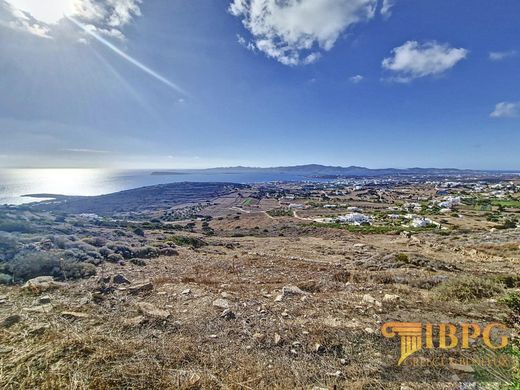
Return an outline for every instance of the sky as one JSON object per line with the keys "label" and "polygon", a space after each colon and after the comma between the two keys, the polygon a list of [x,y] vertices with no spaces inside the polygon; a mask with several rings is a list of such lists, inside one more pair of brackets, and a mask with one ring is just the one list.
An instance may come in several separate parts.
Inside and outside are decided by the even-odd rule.
{"label": "sky", "polygon": [[514,0],[169,0],[0,0],[0,167],[200,168],[222,166],[275,166],[314,163],[345,166],[388,167],[449,167],[483,169],[520,169],[520,1]]}

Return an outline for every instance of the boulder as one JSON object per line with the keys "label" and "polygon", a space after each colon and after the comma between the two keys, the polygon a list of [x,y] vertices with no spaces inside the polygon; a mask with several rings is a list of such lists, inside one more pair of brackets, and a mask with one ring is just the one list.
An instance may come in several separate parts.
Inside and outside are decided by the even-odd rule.
{"label": "boulder", "polygon": [[156,319],[162,320],[166,320],[171,314],[169,311],[160,309],[154,306],[153,304],[145,302],[138,302],[137,306],[139,310],[144,316],[149,317]]}
{"label": "boulder", "polygon": [[79,312],[68,311],[64,311],[60,314],[65,318],[72,319],[85,319],[90,317],[88,314]]}
{"label": "boulder", "polygon": [[221,317],[227,320],[232,320],[236,318],[236,316],[234,312],[233,313],[230,309],[226,309],[222,312]]}
{"label": "boulder", "polygon": [[308,293],[302,290],[298,287],[293,285],[283,286],[281,294],[276,297],[275,300],[277,302],[281,301],[286,298],[288,297],[300,295],[307,295]]}
{"label": "boulder", "polygon": [[25,290],[37,293],[66,286],[66,284],[64,283],[54,281],[53,276],[40,276],[29,280],[22,286],[22,290]]}
{"label": "boulder", "polygon": [[153,284],[150,282],[145,282],[143,283],[135,284],[128,287],[128,291],[132,294],[140,294],[138,293],[148,292],[153,290]]}
{"label": "boulder", "polygon": [[131,284],[130,280],[128,280],[125,276],[121,274],[118,274],[113,276],[112,281],[115,284]]}
{"label": "boulder", "polygon": [[228,309],[230,306],[230,304],[228,300],[220,298],[214,300],[213,303],[212,303],[214,307],[222,309]]}

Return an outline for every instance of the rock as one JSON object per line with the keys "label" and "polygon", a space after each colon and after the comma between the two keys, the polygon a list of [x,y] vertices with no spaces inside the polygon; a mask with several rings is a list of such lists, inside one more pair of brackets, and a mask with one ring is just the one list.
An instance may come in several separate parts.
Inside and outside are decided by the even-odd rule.
{"label": "rock", "polygon": [[134,317],[125,320],[124,323],[127,326],[138,326],[142,324],[145,320],[145,317],[141,315]]}
{"label": "rock", "polygon": [[147,317],[150,317],[156,319],[162,320],[166,320],[171,314],[169,311],[160,309],[154,306],[153,304],[145,302],[139,302],[137,305],[140,312]]}
{"label": "rock", "polygon": [[231,320],[236,318],[236,316],[234,312],[233,313],[230,309],[226,309],[222,312],[221,317],[227,320]]}
{"label": "rock", "polygon": [[221,294],[220,294],[222,298],[231,300],[232,298],[233,300],[233,296],[229,293],[224,291],[225,292],[221,292]]}
{"label": "rock", "polygon": [[21,321],[21,316],[17,314],[15,314],[4,318],[4,319],[1,324],[2,327],[7,328],[11,327],[12,326]]}
{"label": "rock", "polygon": [[319,343],[315,343],[313,347],[313,351],[316,353],[321,353],[325,352],[325,347]]}
{"label": "rock", "polygon": [[131,284],[130,280],[128,280],[125,276],[121,274],[116,274],[118,275],[113,276],[112,281],[115,284]]}
{"label": "rock", "polygon": [[467,373],[472,373],[475,371],[473,367],[469,365],[465,365],[454,363],[450,363],[449,366],[451,369],[462,372]]}
{"label": "rock", "polygon": [[383,302],[388,303],[394,303],[399,301],[400,300],[400,296],[395,294],[385,294],[383,298]]}
{"label": "rock", "polygon": [[44,295],[39,298],[39,303],[42,304],[50,304],[51,302],[50,296],[48,295]]}
{"label": "rock", "polygon": [[52,276],[40,276],[29,280],[21,287],[22,289],[37,293],[57,288],[66,286],[66,283],[56,282]]}
{"label": "rock", "polygon": [[377,306],[381,306],[381,303],[375,299],[375,298],[368,294],[365,294],[362,299],[364,303],[372,304]]}
{"label": "rock", "polygon": [[292,296],[301,295],[305,295],[309,294],[307,293],[296,286],[290,285],[282,287],[282,291],[281,294],[276,297],[275,300],[277,302],[281,301],[286,298]]}
{"label": "rock", "polygon": [[85,319],[90,317],[88,314],[79,312],[68,311],[65,311],[61,312],[61,314],[64,318],[73,319]]}
{"label": "rock", "polygon": [[188,289],[184,289],[181,293],[181,294],[186,295],[192,294],[191,293],[191,289],[187,288]]}
{"label": "rock", "polygon": [[265,339],[265,335],[261,333],[257,333],[259,332],[253,334],[253,339],[257,342],[261,342]]}
{"label": "rock", "polygon": [[277,333],[275,333],[274,338],[274,344],[276,345],[280,345],[282,343],[282,339],[280,335]]}
{"label": "rock", "polygon": [[140,294],[138,293],[148,292],[153,290],[153,284],[150,282],[145,282],[143,283],[135,284],[128,287],[128,291],[132,294]]}
{"label": "rock", "polygon": [[52,311],[53,307],[51,304],[43,304],[45,305],[40,305],[32,307],[24,308],[23,309],[24,311],[34,313],[48,313]]}
{"label": "rock", "polygon": [[228,300],[220,298],[214,300],[212,304],[214,307],[222,309],[228,309],[230,306],[230,304]]}

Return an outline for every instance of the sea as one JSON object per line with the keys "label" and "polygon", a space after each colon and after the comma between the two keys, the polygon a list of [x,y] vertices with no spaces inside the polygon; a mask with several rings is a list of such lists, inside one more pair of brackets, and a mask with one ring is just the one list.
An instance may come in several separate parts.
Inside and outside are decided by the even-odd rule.
{"label": "sea", "polygon": [[153,175],[151,170],[73,169],[0,169],[0,205],[17,205],[50,199],[41,197],[31,197],[26,195],[35,194],[71,195],[92,196],[110,193],[147,186],[177,182],[228,182],[244,184],[259,183],[277,181],[292,181],[309,180],[301,176],[287,174],[251,173],[207,173],[168,175]]}

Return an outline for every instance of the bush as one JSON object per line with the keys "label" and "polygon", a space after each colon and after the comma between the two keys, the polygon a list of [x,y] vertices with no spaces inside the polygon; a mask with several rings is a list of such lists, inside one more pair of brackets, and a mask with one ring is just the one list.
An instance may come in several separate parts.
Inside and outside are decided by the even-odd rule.
{"label": "bush", "polygon": [[105,246],[99,249],[99,253],[102,257],[107,258],[111,253],[112,255],[113,251]]}
{"label": "bush", "polygon": [[178,236],[171,236],[170,239],[174,244],[181,246],[190,246],[194,248],[199,248],[206,245],[208,244],[204,241],[200,239],[192,237]]}
{"label": "bush", "polygon": [[107,240],[101,237],[88,237],[90,238],[85,238],[83,241],[88,244],[95,247],[100,248],[106,245],[107,241]]}
{"label": "bush", "polygon": [[463,302],[467,302],[485,298],[489,298],[503,291],[502,286],[493,280],[470,276],[460,277],[462,278],[450,279],[436,288],[436,293],[440,299],[448,300],[452,300],[454,299]]}
{"label": "bush", "polygon": [[407,254],[403,253],[398,253],[397,255],[396,253],[394,257],[395,261],[406,263],[409,263],[410,260]]}
{"label": "bush", "polygon": [[74,279],[94,275],[96,271],[95,267],[91,264],[87,264],[72,260],[59,258],[54,254],[43,252],[28,252],[18,254],[9,265],[9,269],[15,279],[24,281],[39,276],[44,276],[49,275],[59,279]]}
{"label": "bush", "polygon": [[513,312],[516,316],[520,316],[520,292],[515,292],[508,294],[503,300],[503,301]]}
{"label": "bush", "polygon": [[174,256],[178,255],[178,251],[172,248],[161,248],[163,249],[159,249],[159,255],[164,256]]}
{"label": "bush", "polygon": [[5,260],[9,260],[13,258],[18,251],[19,249],[19,245],[17,241],[9,237],[0,235],[0,258],[4,258]]}
{"label": "bush", "polygon": [[118,263],[125,260],[124,259],[123,256],[117,253],[113,253],[107,256],[107,261],[114,263]]}
{"label": "bush", "polygon": [[147,259],[154,258],[159,256],[159,253],[157,249],[153,247],[147,246],[143,247],[141,247],[136,249],[134,252],[134,257]]}
{"label": "bush", "polygon": [[13,232],[24,233],[32,233],[36,231],[36,230],[33,226],[26,222],[12,221],[3,221],[1,222],[0,223],[0,231],[9,232],[9,233]]}
{"label": "bush", "polygon": [[132,250],[132,249],[125,245],[115,244],[111,244],[107,246],[109,247],[108,248],[112,249],[115,253],[120,255],[125,259],[129,259],[135,256]]}
{"label": "bush", "polygon": [[134,229],[133,228],[133,233],[139,236],[144,237],[145,235],[145,233],[143,229],[138,227]]}

